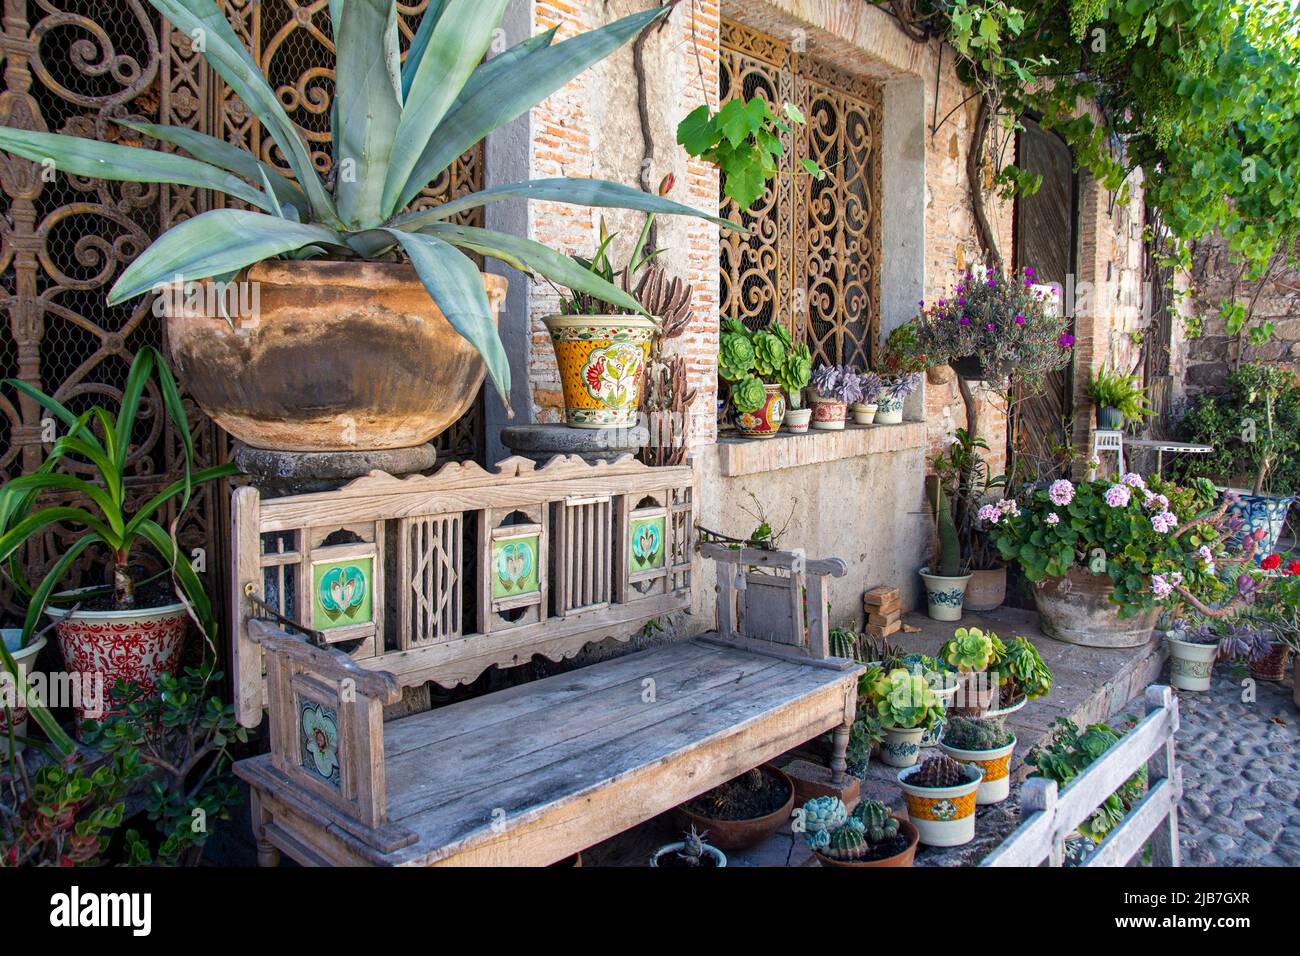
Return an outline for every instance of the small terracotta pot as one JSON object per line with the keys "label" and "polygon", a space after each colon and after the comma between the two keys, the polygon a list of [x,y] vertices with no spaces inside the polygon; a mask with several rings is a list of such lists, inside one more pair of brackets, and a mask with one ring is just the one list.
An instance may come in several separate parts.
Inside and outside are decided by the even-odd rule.
{"label": "small terracotta pot", "polygon": [[763,405],[753,412],[737,412],[734,416],[736,427],[745,437],[760,438],[772,437],[777,434],[787,413],[787,401],[783,388],[778,384],[765,384],[765,399]]}
{"label": "small terracotta pot", "polygon": [[819,430],[842,430],[845,426],[848,408],[848,403],[824,398],[814,392],[811,401],[812,415],[811,428]]}
{"label": "small terracotta pot", "polygon": [[919,831],[911,822],[899,819],[899,832],[907,837],[908,845],[904,850],[892,856],[868,861],[841,860],[830,857],[817,850],[812,851],[822,866],[831,867],[912,867],[917,846],[919,842]]}
{"label": "small terracotta pot", "polygon": [[707,831],[709,843],[724,850],[741,850],[758,844],[779,830],[790,818],[794,803],[795,789],[792,780],[779,769],[765,764],[760,768],[765,774],[778,778],[787,788],[789,796],[781,808],[766,816],[742,820],[727,820],[707,817],[689,810],[683,805],[676,808],[676,813],[681,818],[683,828],[692,824],[700,834]]}
{"label": "small terracotta pot", "polygon": [[1006,594],[1007,571],[1005,565],[998,568],[987,570],[973,570],[965,592],[964,608],[973,611],[987,611],[996,609],[1003,604]]}
{"label": "small terracotta pot", "polygon": [[1251,661],[1249,665],[1250,674],[1254,679],[1274,682],[1284,680],[1288,661],[1291,654],[1290,646],[1276,641],[1264,656]]}

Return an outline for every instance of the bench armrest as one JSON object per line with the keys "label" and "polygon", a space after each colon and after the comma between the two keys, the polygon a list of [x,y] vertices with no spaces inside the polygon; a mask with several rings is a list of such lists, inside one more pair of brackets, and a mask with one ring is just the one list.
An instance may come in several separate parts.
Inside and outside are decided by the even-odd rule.
{"label": "bench armrest", "polygon": [[247,620],[248,636],[265,650],[267,701],[270,718],[270,742],[273,766],[285,777],[329,803],[367,828],[377,828],[387,820],[383,752],[383,705],[398,702],[402,691],[396,678],[387,672],[366,670],[338,650],[314,646],[265,620]]}
{"label": "bench armrest", "polygon": [[808,559],[802,550],[779,551],[750,548],[734,549],[722,544],[708,542],[698,545],[702,556],[719,562],[717,613],[718,629],[722,637],[764,641],[798,647],[810,657],[821,660],[829,657],[829,623],[826,606],[826,582],[828,577],[843,577],[847,572],[847,565],[841,558]]}

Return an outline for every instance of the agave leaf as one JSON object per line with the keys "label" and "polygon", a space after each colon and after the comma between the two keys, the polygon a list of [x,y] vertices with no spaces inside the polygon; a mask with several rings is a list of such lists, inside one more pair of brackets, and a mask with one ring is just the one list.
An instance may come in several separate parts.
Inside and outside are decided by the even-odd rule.
{"label": "agave leaf", "polygon": [[602,27],[533,51],[513,62],[511,69],[498,72],[482,83],[476,91],[447,113],[410,170],[394,209],[403,208],[455,159],[493,131],[521,115],[555,91],[624,44],[653,21],[667,14],[673,7],[664,6],[628,16]]}
{"label": "agave leaf", "polygon": [[389,229],[389,233],[401,244],[426,289],[453,328],[472,344],[484,359],[489,373],[502,399],[507,405],[510,385],[510,368],[485,291],[482,277],[476,264],[446,241],[434,236]]}
{"label": "agave leaf", "polygon": [[487,83],[509,71],[519,60],[537,50],[550,45],[559,28],[554,27],[544,32],[527,38],[480,64],[471,74],[469,79],[458,95],[453,105],[453,110],[474,95]]}
{"label": "agave leaf", "polygon": [[270,165],[258,160],[246,150],[224,141],[192,129],[147,123],[124,119],[113,119],[116,124],[129,128],[152,138],[181,147],[197,159],[237,174],[255,183],[264,178],[275,197],[282,204],[291,204],[300,209],[309,207],[305,195],[298,186]]}
{"label": "agave leaf", "polygon": [[534,241],[495,231],[446,223],[435,223],[422,228],[421,234],[435,236],[461,248],[498,259],[523,271],[533,271],[568,289],[586,292],[604,301],[643,315],[648,315],[638,301],[625,291],[582,267],[571,258]]}
{"label": "agave leaf", "polygon": [[508,0],[448,0],[429,37],[408,89],[392,144],[387,177],[383,189],[383,218],[389,217],[400,207],[399,199],[406,194],[409,178],[431,136],[485,54]]}
{"label": "agave leaf", "polygon": [[427,224],[449,218],[466,210],[513,198],[569,203],[597,207],[620,208],[665,215],[687,215],[702,218],[730,229],[744,231],[743,227],[731,220],[709,215],[691,207],[629,186],[605,180],[574,178],[551,178],[503,185],[482,190],[428,209],[403,214],[394,218],[391,224],[400,228],[418,229]]}
{"label": "agave leaf", "polygon": [[17,129],[0,126],[0,149],[38,163],[51,162],[57,170],[79,176],[119,181],[154,183],[159,182],[180,184],[219,191],[269,211],[269,198],[237,176],[195,159],[148,149],[105,143],[82,137]]}
{"label": "agave leaf", "polygon": [[249,211],[224,209],[205,212],[170,229],[133,261],[110,290],[108,303],[115,304],[177,279],[190,281],[239,270],[249,265],[313,243],[341,246],[343,242],[338,233],[327,227],[312,223],[305,224]]}
{"label": "agave leaf", "polygon": [[[430,0],[410,45],[402,69],[401,77],[403,101],[409,91],[411,83],[423,57],[433,30],[437,24],[447,4],[447,0]],[[341,5],[344,0],[331,0]]]}
{"label": "agave leaf", "polygon": [[388,69],[387,48],[396,44],[396,4],[390,0],[351,0],[344,8],[337,41],[336,93],[339,151],[335,158],[337,172],[335,192],[339,216],[350,230],[373,227],[381,221],[380,206],[394,137],[402,112]]}
{"label": "agave leaf", "polygon": [[308,198],[314,218],[334,226],[338,221],[334,204],[315,170],[309,154],[297,130],[251,56],[213,0],[148,0],[152,5],[178,29],[189,36],[202,38],[204,58],[249,108],[282,150]]}

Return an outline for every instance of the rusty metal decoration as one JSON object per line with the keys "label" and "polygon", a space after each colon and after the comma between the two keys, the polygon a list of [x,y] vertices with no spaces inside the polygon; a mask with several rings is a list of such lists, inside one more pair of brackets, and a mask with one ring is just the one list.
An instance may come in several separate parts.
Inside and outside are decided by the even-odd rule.
{"label": "rusty metal decoration", "polygon": [[[881,260],[881,94],[879,86],[799,52],[774,37],[724,19],[721,34],[721,98],[764,96],[779,114],[783,102],[796,104],[808,121],[782,137],[785,150],[778,176],[748,212],[741,212],[724,196],[721,213],[750,227],[747,234],[729,233],[721,238],[721,315],[738,317],[752,329],[778,319],[787,324],[797,340],[808,343],[815,363],[850,363],[866,367],[879,331]],[[829,173],[819,183],[800,169],[802,159],[811,159]]]}

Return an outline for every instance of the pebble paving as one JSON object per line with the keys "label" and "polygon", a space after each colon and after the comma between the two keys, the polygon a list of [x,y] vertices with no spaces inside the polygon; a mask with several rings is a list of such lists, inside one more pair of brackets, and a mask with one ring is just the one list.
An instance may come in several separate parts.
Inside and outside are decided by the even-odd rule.
{"label": "pebble paving", "polygon": [[1184,866],[1300,866],[1300,715],[1293,702],[1292,679],[1277,683],[1237,679],[1220,666],[1208,693],[1180,692],[1181,725],[1177,737],[1176,758],[1183,768],[1184,793],[1180,817],[1180,839]]}

